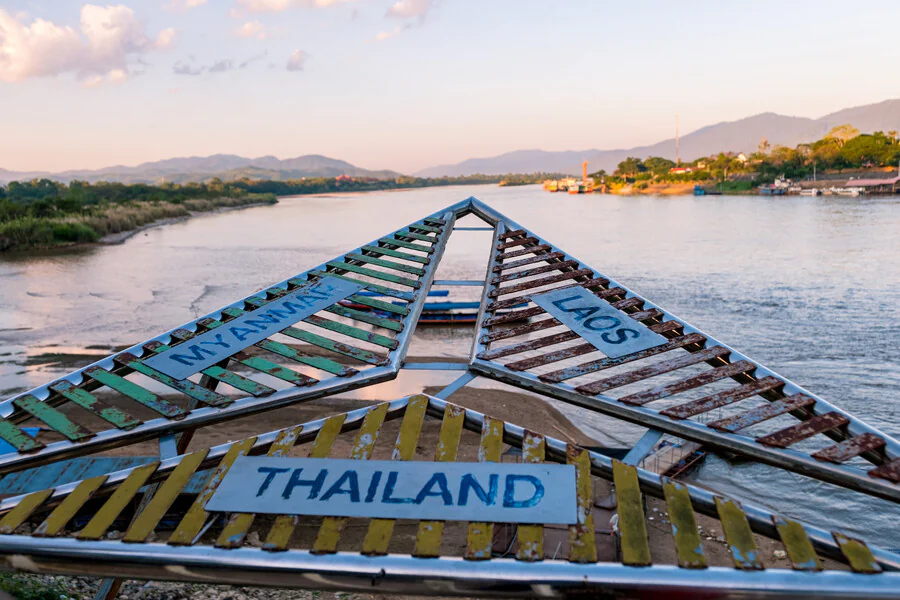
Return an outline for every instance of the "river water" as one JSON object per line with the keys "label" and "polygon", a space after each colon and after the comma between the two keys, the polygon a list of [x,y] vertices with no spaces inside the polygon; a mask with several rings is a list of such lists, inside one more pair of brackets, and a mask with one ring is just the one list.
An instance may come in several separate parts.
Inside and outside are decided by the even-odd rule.
{"label": "river water", "polygon": [[[209,215],[139,233],[124,244],[0,258],[0,398],[37,386],[117,347],[136,343],[305,270],[470,195],[477,196],[598,270],[889,434],[899,436],[900,339],[900,197],[642,197],[549,195],[536,187],[465,186],[362,194],[285,198],[277,205]],[[899,509],[890,503],[860,497],[800,476],[749,463],[734,464],[711,455],[693,476],[698,482],[824,526],[835,526],[891,547],[900,547]],[[482,279],[490,240],[488,232],[455,232],[437,276],[441,279]],[[473,336],[467,329],[427,329],[416,333],[410,354],[425,356],[467,356]],[[643,430],[557,403],[566,414],[600,440],[619,446],[634,442]],[[424,372],[413,371],[375,391],[358,392],[358,396],[385,399],[418,391],[427,382]],[[462,288],[453,298],[477,298],[478,288]],[[449,383],[454,373],[439,373],[428,382]]]}

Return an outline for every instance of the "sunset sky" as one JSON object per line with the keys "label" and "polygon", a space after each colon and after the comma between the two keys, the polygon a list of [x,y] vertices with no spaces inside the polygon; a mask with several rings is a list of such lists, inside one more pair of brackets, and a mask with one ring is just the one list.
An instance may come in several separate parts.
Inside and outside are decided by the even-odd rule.
{"label": "sunset sky", "polygon": [[411,172],[429,166],[526,148],[553,150],[632,147],[673,136],[675,113],[680,114],[682,132],[767,111],[813,118],[843,108],[900,97],[896,75],[900,52],[891,30],[879,31],[879,23],[896,23],[900,8],[895,1],[846,2],[610,2],[587,0],[123,0],[124,4],[85,4],[70,0],[0,0],[0,168],[18,170],[94,168],[181,156],[231,153],[245,156],[323,154],[369,168]]}

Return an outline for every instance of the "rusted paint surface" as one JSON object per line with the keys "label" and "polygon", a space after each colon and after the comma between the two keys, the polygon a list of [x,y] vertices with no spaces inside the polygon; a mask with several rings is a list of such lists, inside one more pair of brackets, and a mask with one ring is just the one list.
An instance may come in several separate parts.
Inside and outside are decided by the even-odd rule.
{"label": "rusted paint surface", "polygon": [[882,478],[896,483],[900,483],[900,457],[867,472],[872,477]]}
{"label": "rusted paint surface", "polygon": [[540,356],[525,359],[515,362],[507,364],[507,368],[517,371],[523,371],[570,358],[598,351],[593,345],[588,343],[570,347]]}
{"label": "rusted paint surface", "polygon": [[[116,362],[174,389],[179,391],[192,398],[210,406],[225,406],[233,402],[229,398],[205,388],[189,380],[177,380],[145,365],[139,358],[128,352],[124,352],[113,358]],[[151,351],[160,344],[156,342],[151,342],[146,345]]]}
{"label": "rusted paint surface", "polygon": [[886,445],[886,441],[882,438],[869,432],[856,436],[834,445],[820,450],[812,455],[813,458],[839,464],[865,453],[881,449]]}
{"label": "rusted paint surface", "polygon": [[289,327],[280,332],[286,335],[305,342],[363,362],[379,366],[388,364],[389,360],[386,356],[378,355],[372,352],[339,342],[330,339],[310,332],[292,327]]}
{"label": "rusted paint surface", "polygon": [[73,421],[69,417],[58,410],[30,395],[26,395],[13,400],[13,405],[38,419],[71,441],[76,442],[96,435],[81,425]]}
{"label": "rusted paint surface", "polygon": [[[699,334],[689,334],[674,339],[665,344],[625,356],[617,358],[604,358],[540,375],[539,378],[543,381],[556,383],[616,366],[664,353],[676,349],[695,344],[703,344],[707,339]],[[661,333],[652,327],[650,329]]]}
{"label": "rusted paint surface", "polygon": [[851,567],[855,572],[869,574],[876,574],[882,572],[881,567],[864,541],[852,538],[838,532],[833,532],[833,536]]}
{"label": "rusted paint surface", "polygon": [[[160,398],[151,392],[119,376],[98,367],[93,367],[84,371],[85,375],[135,400],[161,415],[173,419],[180,419],[187,415],[186,411]],[[126,352],[116,357],[125,360],[133,357]]]}
{"label": "rusted paint surface", "polygon": [[[478,462],[501,462],[502,445],[504,426],[504,421],[485,416],[483,424],[478,454]],[[494,527],[492,523],[482,522],[470,522],[467,535],[467,544],[464,556],[466,560],[489,560],[491,556]]]}
{"label": "rusted paint surface", "polygon": [[623,311],[629,308],[636,307],[640,308],[644,303],[643,299],[636,297],[632,297],[610,303],[612,307]]}
{"label": "rusted paint surface", "polygon": [[523,335],[556,327],[562,324],[553,317],[543,320],[513,327],[496,330],[484,335],[480,337],[480,342],[484,344],[500,340],[516,337]]}
{"label": "rusted paint surface", "polygon": [[498,239],[504,239],[502,240],[518,237],[526,236],[528,232],[523,229],[518,229],[502,232],[498,235]]}
{"label": "rusted paint surface", "polygon": [[707,564],[701,540],[688,489],[682,484],[672,480],[663,479],[663,488],[676,549],[679,566],[683,568],[706,568]]}
{"label": "rusted paint surface", "polygon": [[561,271],[567,268],[573,268],[577,267],[579,263],[573,260],[566,261],[555,263],[511,273],[494,277],[490,283],[497,284],[537,275],[558,270]]}
{"label": "rusted paint surface", "polygon": [[510,252],[506,252],[498,254],[497,259],[498,261],[502,261],[530,254],[539,254],[551,250],[551,246],[545,244],[541,244],[536,246]]}
{"label": "rusted paint surface", "polygon": [[339,304],[336,304],[324,310],[330,313],[350,319],[362,322],[391,331],[400,333],[404,327],[401,321],[389,318],[382,317],[369,313],[345,307]]}
{"label": "rusted paint surface", "polygon": [[498,273],[503,271],[517,268],[540,262],[564,258],[565,254],[561,252],[549,252],[509,263],[493,266],[493,272]]}
{"label": "rusted paint surface", "polygon": [[620,398],[620,402],[630,405],[639,406],[666,398],[729,377],[752,372],[756,367],[748,361],[739,361],[734,363],[708,371],[668,384],[655,387],[649,390],[633,394]]}
{"label": "rusted paint surface", "polygon": [[[517,535],[518,548],[516,556],[517,560],[531,562],[543,560],[544,556],[543,537],[543,525],[519,525]],[[522,460],[526,463],[543,463],[545,456],[546,441],[543,436],[526,429],[523,434],[522,447]]]}
{"label": "rusted paint surface", "polygon": [[794,570],[809,571],[822,571],[822,565],[802,524],[796,521],[773,515],[772,520],[778,532]]}
{"label": "rusted paint surface", "polygon": [[642,322],[651,319],[658,319],[663,317],[664,313],[660,310],[655,308],[644,310],[628,314],[629,316],[636,321]]}
{"label": "rusted paint surface", "polygon": [[397,340],[386,336],[320,317],[316,315],[305,318],[305,322],[321,328],[353,338],[364,341],[393,350],[397,348],[399,344]]}
{"label": "rusted paint surface", "polygon": [[531,289],[577,278],[578,277],[593,277],[593,271],[589,269],[582,269],[555,275],[502,288],[492,290],[487,296],[494,298],[512,293],[516,293]]}
{"label": "rusted paint surface", "polygon": [[538,306],[511,312],[486,319],[483,323],[484,328],[513,321],[517,321],[525,319],[545,313],[544,309]]}
{"label": "rusted paint surface", "polygon": [[400,290],[386,286],[350,277],[344,274],[340,274],[335,271],[311,271],[310,274],[320,278],[329,277],[334,277],[362,285],[367,289],[374,292],[408,302],[412,302],[414,298],[414,293]]}
{"label": "rusted paint surface", "polygon": [[776,389],[783,386],[784,382],[775,377],[769,376],[757,380],[733,389],[710,395],[700,399],[671,407],[661,411],[660,414],[677,419],[683,419],[743,400],[757,394]]}
{"label": "rusted paint surface", "polygon": [[569,561],[575,563],[595,563],[597,559],[597,554],[593,508],[593,485],[591,479],[591,465],[588,451],[573,444],[566,444],[566,463],[576,466],[577,523],[569,527]]}
{"label": "rusted paint surface", "polygon": [[432,217],[428,217],[423,219],[423,223],[436,225],[437,226],[442,226],[446,225],[446,221],[440,218]]}
{"label": "rusted paint surface", "polygon": [[14,424],[4,419],[0,419],[0,439],[2,439],[14,447],[18,451],[24,453],[35,451],[44,447],[43,443],[37,441],[20,429]]}
{"label": "rusted paint surface", "polygon": [[556,344],[578,339],[578,335],[571,331],[566,331],[561,333],[533,340],[519,344],[486,351],[478,355],[478,358],[485,360],[492,360]]}
{"label": "rusted paint surface", "polygon": [[380,256],[387,256],[426,265],[430,263],[430,257],[415,255],[377,246],[366,245],[361,248],[362,251]]}
{"label": "rusted paint surface", "polygon": [[398,315],[402,317],[408,315],[410,311],[409,307],[395,304],[367,296],[357,295],[352,295],[347,299],[357,304],[361,304],[382,311]]}
{"label": "rusted paint surface", "polygon": [[[485,307],[488,312],[516,306],[523,303],[530,302],[532,294],[526,294],[512,298],[501,300],[496,300]],[[566,286],[561,286],[553,290],[567,289],[577,287],[583,287],[590,290],[603,287],[609,283],[605,278],[596,278]],[[607,296],[607,290],[595,293],[597,296],[603,298]],[[542,290],[534,293],[545,293]]]}
{"label": "rusted paint surface", "polygon": [[143,422],[113,406],[108,405],[83,389],[78,388],[67,381],[63,380],[50,385],[49,388],[67,399],[118,428],[125,430],[132,429]]}
{"label": "rusted paint surface", "polygon": [[416,289],[421,285],[419,281],[400,276],[387,273],[345,262],[332,261],[327,263],[327,267],[343,271],[352,272],[364,276]]}
{"label": "rusted paint surface", "polygon": [[424,245],[393,238],[384,238],[378,241],[380,244],[391,245],[396,247],[400,247],[412,250],[424,252],[430,254],[434,252],[434,248],[431,246],[426,246]]}
{"label": "rusted paint surface", "polygon": [[345,259],[378,266],[418,276],[424,275],[424,269],[414,266],[376,258],[360,254],[352,253],[345,255]]}
{"label": "rusted paint surface", "polygon": [[815,416],[808,420],[756,439],[756,441],[767,446],[785,448],[797,442],[823,432],[843,426],[849,423],[849,419],[835,411]]}
{"label": "rusted paint surface", "polygon": [[409,226],[410,229],[414,229],[418,231],[423,231],[425,232],[438,234],[442,233],[442,228],[426,225],[423,223],[419,224],[414,224]]}
{"label": "rusted paint surface", "polygon": [[408,230],[404,230],[395,234],[395,237],[399,238],[416,240],[426,242],[432,244],[436,241],[435,236],[425,235]]}
{"label": "rusted paint surface", "polygon": [[324,357],[317,357],[308,355],[294,349],[279,342],[271,340],[263,340],[257,344],[258,347],[296,362],[317,368],[340,377],[344,377],[359,373],[356,369],[342,365]]}
{"label": "rusted paint surface", "polygon": [[243,352],[239,352],[231,357],[241,364],[272,376],[297,386],[307,386],[316,383],[318,380],[276,364],[257,356],[249,355]]}
{"label": "rusted paint surface", "polygon": [[623,564],[631,566],[648,566],[652,563],[645,520],[643,500],[638,479],[636,468],[617,460],[612,460],[613,477],[616,494],[618,521],[622,559]]}
{"label": "rusted paint surface", "polygon": [[497,250],[500,251],[506,250],[512,248],[529,244],[534,244],[538,243],[538,239],[534,237],[526,237],[507,242],[501,243],[497,245]]}
{"label": "rusted paint surface", "polygon": [[769,404],[757,407],[743,413],[709,423],[708,427],[721,431],[734,432],[786,413],[814,404],[815,400],[801,394],[797,394],[786,398],[775,401]]}
{"label": "rusted paint surface", "polygon": [[764,566],[754,537],[741,504],[735,500],[716,496],[715,501],[717,510],[726,540],[732,555],[735,568],[745,570],[763,570]]}
{"label": "rusted paint surface", "polygon": [[659,362],[630,372],[617,375],[577,387],[577,392],[593,395],[669,372],[717,358],[725,358],[731,353],[726,347],[716,346],[690,354],[685,354],[673,359]]}

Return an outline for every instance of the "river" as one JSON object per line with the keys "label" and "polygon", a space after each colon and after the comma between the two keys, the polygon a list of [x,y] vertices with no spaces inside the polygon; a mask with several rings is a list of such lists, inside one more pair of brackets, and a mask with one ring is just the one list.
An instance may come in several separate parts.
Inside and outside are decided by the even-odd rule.
{"label": "river", "polygon": [[[133,344],[311,267],[473,194],[608,276],[612,276],[668,310],[891,435],[900,435],[897,404],[900,370],[900,198],[706,196],[663,197],[547,194],[538,187],[467,186],[359,194],[285,198],[277,205],[209,215],[141,232],[121,245],[0,257],[0,398],[43,383],[116,347]],[[692,477],[701,483],[824,526],[841,524],[844,530],[895,548],[900,547],[899,509],[890,503],[869,499],[800,476],[749,463],[733,464],[711,455]],[[455,232],[438,275],[442,279],[482,279],[489,243],[487,233]],[[417,331],[410,353],[431,356],[467,356],[472,335],[463,329]],[[557,403],[566,414],[595,437],[615,446],[632,443],[642,430]],[[417,370],[362,396],[384,399],[418,391],[426,376]],[[430,381],[450,382],[453,373],[440,373]],[[477,288],[464,288],[455,298],[477,295]]]}

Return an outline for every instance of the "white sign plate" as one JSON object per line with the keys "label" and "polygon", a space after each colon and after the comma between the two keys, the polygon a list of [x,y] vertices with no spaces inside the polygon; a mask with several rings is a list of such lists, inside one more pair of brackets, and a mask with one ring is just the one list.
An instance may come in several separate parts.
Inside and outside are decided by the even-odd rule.
{"label": "white sign plate", "polygon": [[236,513],[296,514],[303,515],[524,523],[573,524],[577,522],[577,508],[574,466],[548,464],[410,462],[330,459],[253,457],[239,457],[205,506],[206,510]]}
{"label": "white sign plate", "polygon": [[584,288],[576,287],[556,290],[543,294],[531,296],[531,300],[592,345],[609,357],[616,358],[665,344],[667,339],[631,318],[625,313],[616,309]]}
{"label": "white sign plate", "polygon": [[144,364],[176,379],[184,379],[231,356],[240,351],[306,318],[363,289],[364,285],[332,277],[324,277],[241,316],[219,327],[201,334],[185,342],[144,360]]}

